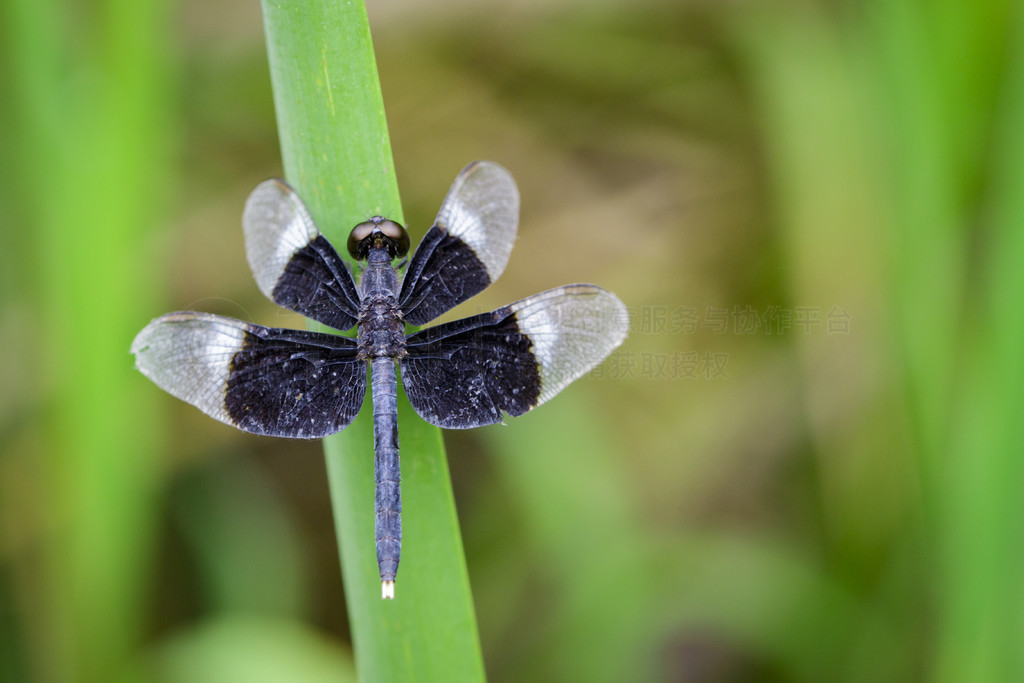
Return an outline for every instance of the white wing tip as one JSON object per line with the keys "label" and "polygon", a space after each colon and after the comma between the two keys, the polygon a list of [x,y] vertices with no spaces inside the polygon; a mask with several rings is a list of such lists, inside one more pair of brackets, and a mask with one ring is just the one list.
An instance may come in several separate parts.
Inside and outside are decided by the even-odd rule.
{"label": "white wing tip", "polygon": [[395,582],[386,580],[382,582],[381,586],[382,592],[382,599],[389,599],[393,600],[395,596]]}

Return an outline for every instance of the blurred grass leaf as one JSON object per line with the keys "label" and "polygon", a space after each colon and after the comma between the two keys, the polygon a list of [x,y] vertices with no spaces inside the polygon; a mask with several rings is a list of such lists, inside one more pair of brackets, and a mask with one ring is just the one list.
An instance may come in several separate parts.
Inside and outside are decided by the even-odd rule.
{"label": "blurred grass leaf", "polygon": [[248,683],[280,683],[284,681],[300,681],[304,683],[344,683],[358,680],[349,654],[334,643],[306,627],[293,621],[264,617],[232,616],[209,619],[166,639],[147,660],[146,679],[164,683],[224,683],[230,681],[244,681]]}
{"label": "blurred grass leaf", "polygon": [[8,200],[19,205],[24,223],[14,232],[23,278],[16,281],[30,322],[18,333],[32,338],[20,362],[32,366],[31,384],[41,397],[30,418],[39,432],[27,445],[36,449],[39,480],[28,509],[17,510],[17,525],[36,520],[40,551],[20,555],[12,573],[32,600],[31,618],[22,622],[29,660],[21,666],[45,681],[108,681],[123,667],[141,639],[152,546],[161,434],[153,406],[156,398],[133,368],[128,348],[134,334],[156,309],[155,289],[139,285],[152,270],[140,247],[142,228],[160,222],[169,167],[168,132],[174,129],[173,109],[167,106],[175,84],[165,41],[167,4],[160,2],[127,3],[110,0],[83,8],[80,24],[66,21],[64,2],[6,2],[0,9],[9,145],[16,168]]}

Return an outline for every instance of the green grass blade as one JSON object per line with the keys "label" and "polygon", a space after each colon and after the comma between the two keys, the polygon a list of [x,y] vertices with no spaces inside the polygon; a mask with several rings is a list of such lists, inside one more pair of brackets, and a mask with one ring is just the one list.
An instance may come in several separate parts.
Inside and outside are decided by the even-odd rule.
{"label": "green grass blade", "polygon": [[[403,550],[395,601],[381,601],[373,537],[373,479],[372,414],[367,406],[352,427],[324,442],[358,671],[361,680],[481,680],[483,671],[470,590],[440,431],[423,423],[401,398],[399,414],[403,467]],[[263,0],[270,67],[286,177],[301,193],[324,234],[336,245],[343,245],[350,227],[376,213],[403,220],[365,8],[361,2],[343,3],[307,0],[279,4]]]}

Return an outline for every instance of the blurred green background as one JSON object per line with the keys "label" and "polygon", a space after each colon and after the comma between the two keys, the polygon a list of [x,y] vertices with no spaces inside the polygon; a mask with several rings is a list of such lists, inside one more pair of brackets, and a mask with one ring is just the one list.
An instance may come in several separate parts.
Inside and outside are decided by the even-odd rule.
{"label": "blurred green background", "polygon": [[[498,427],[445,435],[488,673],[493,681],[1022,681],[1024,672],[1024,10],[1014,2],[831,1],[414,3],[390,0],[369,8],[405,213],[414,241],[423,235],[455,173],[471,159],[494,159],[516,175],[524,199],[520,235],[505,275],[456,314],[487,310],[561,283],[590,280],[617,292],[632,311],[632,335],[604,365],[537,412]],[[8,0],[0,6],[0,388],[0,681],[339,681],[355,677],[320,444],[250,437],[211,420],[158,391],[133,369],[127,347],[146,321],[168,310],[198,309],[284,327],[304,324],[261,297],[245,263],[239,214],[256,182],[281,172],[259,7],[253,2]]]}

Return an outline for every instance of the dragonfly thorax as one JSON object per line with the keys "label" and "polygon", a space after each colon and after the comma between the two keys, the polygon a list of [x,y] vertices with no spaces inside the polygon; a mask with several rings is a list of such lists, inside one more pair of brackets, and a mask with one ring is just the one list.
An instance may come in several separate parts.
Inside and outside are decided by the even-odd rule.
{"label": "dragonfly thorax", "polygon": [[[391,250],[385,245],[374,244],[366,256],[367,264],[362,274],[359,285],[361,298],[357,318],[358,333],[357,338],[359,356],[363,358],[391,357],[396,359],[405,355],[405,325],[398,303],[400,284],[398,272],[390,263]],[[372,234],[364,240],[371,241],[376,239]]]}
{"label": "dragonfly thorax", "polygon": [[359,357],[370,358],[388,357],[398,359],[406,354],[405,325],[393,296],[376,296],[364,301],[360,309],[357,340]]}

